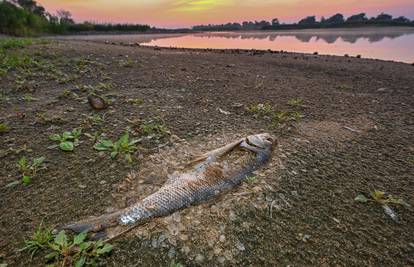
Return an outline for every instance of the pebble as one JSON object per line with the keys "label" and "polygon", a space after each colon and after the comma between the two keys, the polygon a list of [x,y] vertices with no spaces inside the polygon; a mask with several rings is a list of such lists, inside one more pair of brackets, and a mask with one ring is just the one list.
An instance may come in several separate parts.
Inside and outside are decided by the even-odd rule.
{"label": "pebble", "polygon": [[221,256],[217,258],[217,261],[221,264],[223,264],[224,263],[226,259],[223,257]]}
{"label": "pebble", "polygon": [[168,253],[168,257],[171,259],[173,259],[175,257],[176,253],[175,248],[172,247],[172,249],[171,247]]}
{"label": "pebble", "polygon": [[224,252],[224,257],[227,259],[225,260],[232,261],[233,259],[233,255],[231,251],[229,250],[228,250]]}
{"label": "pebble", "polygon": [[205,257],[203,255],[199,254],[197,256],[196,254],[195,261],[198,263],[202,263],[204,261]]}
{"label": "pebble", "polygon": [[236,241],[235,245],[238,250],[241,251],[245,251],[245,247],[244,244],[239,241]]}
{"label": "pebble", "polygon": [[215,247],[213,251],[215,255],[217,255],[221,254],[222,249],[218,247]]}
{"label": "pebble", "polygon": [[219,238],[219,241],[223,243],[226,241],[226,237],[223,235],[222,234]]}
{"label": "pebble", "polygon": [[191,249],[187,246],[183,246],[181,249],[181,252],[187,255],[188,253],[189,255],[190,250]]}

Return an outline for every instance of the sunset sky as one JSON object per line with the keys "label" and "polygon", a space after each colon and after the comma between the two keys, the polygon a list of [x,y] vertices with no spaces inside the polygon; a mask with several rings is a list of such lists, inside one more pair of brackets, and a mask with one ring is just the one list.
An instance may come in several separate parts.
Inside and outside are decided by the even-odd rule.
{"label": "sunset sky", "polygon": [[414,0],[338,0],[334,1],[324,0],[206,0],[79,0],[38,0],[48,11],[53,13],[58,9],[70,10],[76,21],[113,22],[143,23],[161,27],[186,27],[199,24],[234,22],[240,22],[244,20],[270,20],[275,17],[284,22],[293,22],[305,16],[312,15],[327,17],[337,12],[342,13],[347,16],[355,13],[364,12],[372,16],[384,11],[396,16],[404,16],[414,19]]}

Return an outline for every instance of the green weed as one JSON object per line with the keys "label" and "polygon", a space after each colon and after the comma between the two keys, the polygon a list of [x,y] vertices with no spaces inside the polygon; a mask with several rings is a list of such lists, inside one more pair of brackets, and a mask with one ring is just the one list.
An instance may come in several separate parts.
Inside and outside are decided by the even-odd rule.
{"label": "green weed", "polygon": [[125,155],[125,159],[129,162],[132,162],[132,155],[137,149],[136,144],[142,140],[130,140],[129,133],[128,129],[117,141],[113,142],[110,140],[106,140],[108,139],[101,140],[96,144],[95,144],[94,148],[99,151],[110,151],[111,153],[111,158],[115,158],[120,154],[121,154]]}
{"label": "green weed", "polygon": [[251,184],[255,183],[257,181],[257,177],[255,176],[250,176],[246,178],[245,181],[246,183]]}
{"label": "green weed", "polygon": [[363,203],[372,202],[381,205],[384,210],[385,214],[386,214],[394,221],[398,223],[400,222],[399,217],[396,212],[392,209],[390,205],[396,205],[403,206],[407,208],[411,208],[411,206],[406,202],[403,199],[397,198],[382,191],[378,190],[374,190],[374,191],[370,193],[370,198],[366,197],[364,194],[360,194],[356,196],[354,200],[357,202]]}
{"label": "green weed", "polygon": [[258,117],[270,116],[273,111],[272,106],[268,103],[260,103],[258,104],[252,105],[249,109],[248,107],[248,111]]}
{"label": "green weed", "polygon": [[105,114],[101,115],[97,114],[93,114],[93,115],[87,117],[88,122],[92,124],[93,125],[100,125],[105,122]]}
{"label": "green weed", "polygon": [[299,107],[303,105],[304,101],[302,98],[292,98],[294,99],[290,99],[288,102],[289,105],[293,107]]}
{"label": "green weed", "polygon": [[[410,155],[408,158],[408,162],[412,164],[414,164],[414,155]],[[0,131],[1,133],[1,129]]]}
{"label": "green weed", "polygon": [[410,207],[410,205],[403,200],[399,198],[396,198],[391,195],[388,194],[388,195],[384,192],[379,190],[375,190],[369,194],[371,198],[366,197],[364,194],[360,194],[356,196],[355,201],[360,203],[375,202],[382,204],[393,204],[400,205],[408,207]]}
{"label": "green weed", "polygon": [[49,136],[49,139],[53,141],[59,142],[59,144],[47,147],[51,149],[58,147],[63,151],[69,152],[73,151],[75,147],[79,145],[79,139],[82,133],[82,129],[81,128],[77,128],[73,130],[72,131],[72,132],[67,131],[62,134],[63,135],[56,134]]}
{"label": "green weed", "polygon": [[33,44],[33,40],[29,38],[3,38],[5,39],[0,39],[0,49],[6,49],[4,50],[15,49],[23,48],[25,47]]}
{"label": "green weed", "polygon": [[49,228],[43,226],[42,222],[36,229],[30,240],[26,240],[24,241],[25,245],[24,246],[20,251],[26,251],[30,253],[31,254],[31,258],[38,252],[49,247],[49,242],[53,239],[52,230]]}
{"label": "green weed", "polygon": [[133,67],[134,63],[135,62],[131,59],[129,58],[125,58],[127,59],[121,59],[119,62],[119,66],[122,67],[129,68]]}
{"label": "green weed", "polygon": [[0,102],[6,101],[4,102],[6,102],[10,100],[10,98],[2,93],[0,91]]}
{"label": "green weed", "polygon": [[81,267],[87,265],[96,266],[100,257],[111,252],[114,247],[110,244],[106,243],[101,240],[94,242],[90,241],[86,241],[87,232],[83,232],[73,237],[73,240],[69,240],[69,239],[64,231],[60,231],[55,237],[53,241],[49,246],[53,251],[46,256],[46,260],[62,266],[73,265],[77,267]]}
{"label": "green weed", "polygon": [[168,128],[160,117],[156,117],[140,125],[139,129],[139,133],[141,137],[145,137],[148,139],[157,143],[162,140],[171,135],[171,133]]}
{"label": "green weed", "polygon": [[0,123],[0,133],[6,133],[10,131],[10,127],[7,125],[3,123]]}
{"label": "green weed", "polygon": [[83,232],[70,238],[64,231],[60,231],[57,235],[53,235],[50,229],[40,225],[33,235],[31,240],[25,241],[25,246],[19,251],[26,251],[30,253],[32,258],[37,252],[44,251],[49,252],[45,257],[46,262],[50,264],[49,266],[74,266],[78,267],[87,266],[98,266],[100,258],[110,253],[113,249],[112,245],[101,240],[95,241],[87,241],[87,232]]}
{"label": "green weed", "polygon": [[35,176],[37,172],[42,166],[45,160],[45,157],[41,156],[43,157],[34,158],[30,164],[29,160],[24,156],[20,158],[21,159],[17,162],[17,166],[21,175],[21,180],[12,182],[5,186],[8,187],[13,187],[20,184],[28,185],[31,181],[31,178]]}
{"label": "green weed", "polygon": [[140,105],[144,103],[144,100],[140,98],[129,98],[131,99],[127,99],[126,102],[126,103],[134,105]]}
{"label": "green weed", "polygon": [[38,99],[33,97],[29,95],[24,95],[22,99],[23,101],[27,102],[38,101]]}
{"label": "green weed", "polygon": [[67,120],[57,115],[55,116],[49,117],[44,113],[36,113],[35,118],[36,123],[42,124],[46,124],[50,123],[55,124],[63,124],[67,123]]}
{"label": "green weed", "polygon": [[338,86],[338,89],[342,91],[348,91],[352,89],[352,87],[348,85],[344,84],[342,84]]}

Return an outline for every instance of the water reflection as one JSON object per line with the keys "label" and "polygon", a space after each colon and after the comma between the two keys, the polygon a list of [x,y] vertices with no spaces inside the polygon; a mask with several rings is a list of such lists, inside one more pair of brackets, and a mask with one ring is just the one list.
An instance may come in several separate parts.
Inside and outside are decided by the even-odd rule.
{"label": "water reflection", "polygon": [[332,44],[336,42],[340,39],[344,42],[353,44],[361,39],[365,39],[370,43],[380,42],[386,38],[391,39],[395,39],[407,35],[414,34],[414,29],[409,28],[405,29],[396,28],[396,30],[391,29],[387,30],[380,29],[364,30],[364,31],[356,29],[357,30],[325,30],[303,31],[273,32],[268,33],[266,32],[244,32],[240,33],[234,32],[219,32],[198,34],[197,36],[201,37],[210,38],[219,37],[231,39],[253,39],[262,40],[267,39],[274,42],[279,37],[293,37],[302,42],[307,43],[313,41],[317,41],[321,40],[329,44]]}
{"label": "water reflection", "polygon": [[360,55],[366,58],[370,58],[405,62],[410,64],[414,62],[414,27],[389,27],[387,28],[330,29],[285,31],[273,31],[235,32],[219,32],[188,34],[147,34],[111,35],[71,36],[66,38],[111,42],[136,43],[149,46],[194,48],[231,49],[241,49],[282,50],[291,52],[310,53],[318,52],[320,54],[337,55],[342,56],[346,54],[353,56]]}

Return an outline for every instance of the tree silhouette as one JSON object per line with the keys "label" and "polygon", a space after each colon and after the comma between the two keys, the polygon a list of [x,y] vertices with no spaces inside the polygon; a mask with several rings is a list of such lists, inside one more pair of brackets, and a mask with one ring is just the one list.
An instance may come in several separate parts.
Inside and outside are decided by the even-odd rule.
{"label": "tree silhouette", "polygon": [[299,25],[311,25],[316,24],[316,17],[314,16],[309,16],[303,19],[298,22]]}
{"label": "tree silhouette", "polygon": [[383,13],[381,13],[381,14],[377,16],[374,20],[374,21],[383,22],[387,22],[391,21],[393,17],[390,15]]}
{"label": "tree silhouette", "polygon": [[345,22],[344,16],[342,14],[338,13],[329,18],[324,21],[323,23],[330,24],[341,24]]}
{"label": "tree silhouette", "polygon": [[348,23],[359,23],[368,21],[368,18],[367,18],[365,13],[359,13],[361,14],[357,14],[350,17],[345,21]]}

